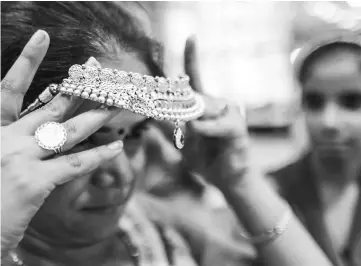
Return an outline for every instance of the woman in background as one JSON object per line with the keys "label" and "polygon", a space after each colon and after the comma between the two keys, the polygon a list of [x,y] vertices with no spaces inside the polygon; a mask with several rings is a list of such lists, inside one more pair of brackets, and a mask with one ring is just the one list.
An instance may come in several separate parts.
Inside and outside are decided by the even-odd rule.
{"label": "woman in background", "polygon": [[301,51],[296,62],[296,74],[302,86],[303,108],[310,140],[310,149],[304,156],[295,162],[271,174],[275,179],[280,192],[291,205],[298,216],[321,247],[335,265],[361,265],[361,199],[360,194],[361,172],[361,36],[354,33],[343,33],[338,35],[331,35],[311,43]]}

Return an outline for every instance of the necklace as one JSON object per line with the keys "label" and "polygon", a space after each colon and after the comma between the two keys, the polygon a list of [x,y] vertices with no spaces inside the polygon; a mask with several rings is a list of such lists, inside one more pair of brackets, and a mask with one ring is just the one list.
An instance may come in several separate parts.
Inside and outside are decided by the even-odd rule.
{"label": "necklace", "polygon": [[[126,232],[122,231],[121,234],[121,240],[124,244],[125,245],[133,263],[136,266],[140,266],[139,259],[140,254],[138,249],[132,242],[129,236]],[[18,266],[27,266],[22,259],[19,258],[18,254],[14,251],[10,251],[9,254],[10,257],[13,262]]]}

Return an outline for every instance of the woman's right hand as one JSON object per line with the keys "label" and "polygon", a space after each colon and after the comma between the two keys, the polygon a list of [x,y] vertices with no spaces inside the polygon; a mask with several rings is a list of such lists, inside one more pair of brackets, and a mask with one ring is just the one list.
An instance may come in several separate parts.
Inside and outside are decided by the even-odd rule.
{"label": "woman's right hand", "polygon": [[[2,206],[1,213],[2,217],[1,224],[1,247],[4,255],[19,243],[32,218],[41,206],[46,198],[54,188],[78,176],[82,176],[97,168],[101,163],[117,156],[121,151],[123,146],[121,141],[116,142],[77,153],[71,153],[70,149],[96,131],[121,110],[116,108],[99,108],[71,117],[84,101],[80,98],[57,94],[54,99],[42,108],[19,119],[20,112],[24,95],[29,87],[36,72],[47,51],[50,41],[47,33],[39,29],[27,44],[19,57],[1,82],[1,176],[1,202]],[[36,129],[42,124],[51,121],[62,123],[67,130],[67,140],[63,147],[63,152],[68,151],[66,155],[54,156],[54,152],[41,148],[37,143],[34,136]],[[95,65],[99,64],[94,58],[90,58],[86,64]],[[66,121],[65,117],[71,118]]]}

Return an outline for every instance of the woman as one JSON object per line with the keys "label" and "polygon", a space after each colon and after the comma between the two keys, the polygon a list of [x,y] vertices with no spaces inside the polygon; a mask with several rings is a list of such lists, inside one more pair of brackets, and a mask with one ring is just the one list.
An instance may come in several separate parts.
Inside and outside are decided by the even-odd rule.
{"label": "woman", "polygon": [[361,47],[360,36],[349,33],[328,36],[313,43],[303,49],[296,62],[297,76],[302,86],[303,104],[307,128],[310,138],[310,149],[301,159],[271,174],[275,177],[281,193],[291,205],[320,246],[335,265],[361,265],[361,200],[360,194],[361,124]]}
{"label": "woman", "polygon": [[[159,71],[150,54],[151,41],[140,29],[135,19],[118,4],[107,2],[11,2],[2,4],[2,98],[2,249],[3,263],[24,265],[197,265],[189,249],[179,234],[168,225],[156,226],[135,203],[131,201],[125,212],[125,204],[132,190],[134,156],[138,148],[142,145],[140,135],[133,133],[150,121],[143,116],[116,108],[101,108],[98,103],[78,97],[70,97],[61,93],[57,95],[43,107],[20,118],[19,113],[38,97],[42,90],[51,83],[59,83],[68,76],[67,71],[71,65],[86,62],[85,68],[100,67],[140,73],[144,75],[159,75]],[[189,165],[221,189],[236,213],[252,235],[262,235],[259,250],[267,265],[331,265],[299,223],[288,210],[287,206],[259,176],[245,173],[244,153],[245,125],[233,121],[242,121],[238,108],[227,102],[204,97],[205,109],[202,119],[192,122],[187,133],[192,136],[186,146],[184,157],[189,159],[198,151],[197,162]],[[44,132],[40,126],[50,121],[60,122],[68,136],[60,154],[47,150],[43,136]],[[25,45],[35,27],[43,29],[37,31]],[[263,233],[269,229],[273,229],[271,233]],[[53,135],[46,135],[53,141]],[[57,132],[61,137],[65,132]]]}

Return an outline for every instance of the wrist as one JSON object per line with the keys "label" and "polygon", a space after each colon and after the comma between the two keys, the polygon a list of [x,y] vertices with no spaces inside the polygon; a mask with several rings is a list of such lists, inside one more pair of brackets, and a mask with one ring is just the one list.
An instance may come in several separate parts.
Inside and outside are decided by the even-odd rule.
{"label": "wrist", "polygon": [[223,179],[227,181],[219,183],[218,187],[222,193],[226,196],[228,195],[231,196],[237,194],[237,195],[241,195],[247,192],[249,186],[253,186],[252,185],[255,181],[255,179],[249,168],[244,168],[244,169],[236,174],[235,174],[230,178],[228,178],[230,177]]}

